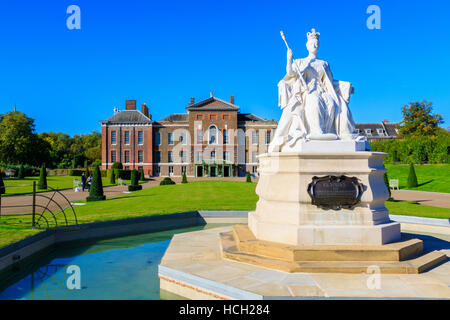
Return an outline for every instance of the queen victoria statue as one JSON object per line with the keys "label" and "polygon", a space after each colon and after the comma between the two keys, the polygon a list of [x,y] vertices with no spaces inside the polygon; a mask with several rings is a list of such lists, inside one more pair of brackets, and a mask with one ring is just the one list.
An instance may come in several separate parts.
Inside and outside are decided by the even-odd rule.
{"label": "queen victoria statue", "polygon": [[[287,57],[286,75],[278,84],[279,105],[283,111],[273,140],[269,147],[269,152],[296,151],[299,141],[320,140],[360,140],[365,138],[355,133],[355,124],[348,106],[350,96],[353,92],[353,88],[350,82],[334,80],[329,64],[323,60],[317,59],[317,54],[319,47],[319,33],[312,28],[312,32],[308,32],[306,46],[309,54],[306,58],[293,60],[292,50],[288,46]],[[286,42],[283,32],[281,32],[282,38]]]}

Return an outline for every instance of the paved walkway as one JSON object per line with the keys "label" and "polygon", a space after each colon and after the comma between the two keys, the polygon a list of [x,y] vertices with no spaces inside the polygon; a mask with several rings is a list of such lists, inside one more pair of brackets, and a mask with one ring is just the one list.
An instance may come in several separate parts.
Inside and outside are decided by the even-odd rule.
{"label": "paved walkway", "polygon": [[433,206],[445,208],[450,208],[450,193],[425,192],[421,191],[399,190],[391,190],[391,194],[394,199],[397,200],[416,201],[423,205]]}

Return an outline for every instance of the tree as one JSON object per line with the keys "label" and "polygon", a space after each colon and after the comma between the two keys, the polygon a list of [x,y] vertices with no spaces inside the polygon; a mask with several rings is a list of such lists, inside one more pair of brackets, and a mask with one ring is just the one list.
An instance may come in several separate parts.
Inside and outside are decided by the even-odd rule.
{"label": "tree", "polygon": [[188,183],[186,175],[186,172],[183,172],[182,179],[182,183]]}
{"label": "tree", "polygon": [[46,165],[44,162],[41,167],[39,179],[38,185],[38,189],[47,189],[47,182]]}
{"label": "tree", "polygon": [[21,164],[19,168],[18,175],[18,179],[24,179],[25,175],[25,170],[23,164]]}
{"label": "tree", "polygon": [[414,165],[411,163],[408,177],[407,182],[407,188],[413,188],[418,186],[417,176],[416,175]]}
{"label": "tree", "polygon": [[40,165],[49,159],[50,155],[50,146],[48,142],[42,139],[34,132],[35,130],[34,119],[28,117],[23,113],[16,111],[12,111],[0,116],[0,162],[11,164],[20,163],[34,165]]}
{"label": "tree", "polygon": [[90,202],[91,201],[98,201],[105,200],[106,196],[104,195],[102,183],[101,173],[99,167],[100,166],[96,166],[93,175],[90,189],[89,191],[89,195],[86,199],[86,201]]}
{"label": "tree", "polygon": [[131,183],[128,187],[128,191],[135,191],[143,189],[141,185],[139,185],[139,180],[138,171],[136,170],[132,170],[131,173]]}
{"label": "tree", "polygon": [[438,125],[443,123],[443,117],[439,114],[431,114],[432,110],[432,103],[425,101],[419,102],[410,102],[409,105],[405,105],[402,110],[403,120],[398,127],[399,131],[399,135],[404,136],[422,136],[435,135],[439,133],[440,129]]}
{"label": "tree", "polygon": [[251,177],[250,172],[247,172],[247,177],[246,175],[247,179],[246,177],[246,182],[252,182],[251,179]]}

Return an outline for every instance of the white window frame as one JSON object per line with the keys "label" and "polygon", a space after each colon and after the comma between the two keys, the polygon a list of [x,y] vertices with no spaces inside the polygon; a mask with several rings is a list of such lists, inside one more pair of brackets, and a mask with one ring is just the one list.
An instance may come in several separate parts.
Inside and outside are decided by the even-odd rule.
{"label": "white window frame", "polygon": [[[130,145],[130,131],[124,131],[124,145]],[[128,144],[127,141],[127,137],[128,139]]]}
{"label": "white window frame", "polygon": [[[111,145],[117,145],[117,132],[116,130],[112,130],[111,133]],[[113,141],[113,132],[114,134],[114,144]]]}
{"label": "white window frame", "polygon": [[[144,132],[142,131],[138,131],[138,145],[143,145],[144,143]],[[140,140],[140,134],[142,135]]]}
{"label": "white window frame", "polygon": [[169,132],[168,135],[168,145],[174,145],[173,133],[171,132]]}
{"label": "white window frame", "polygon": [[[259,135],[258,130],[253,130],[252,133],[252,145],[258,145]],[[256,136],[256,140],[255,138]]]}
{"label": "white window frame", "polygon": [[[219,144],[218,143],[218,129],[216,125],[211,125],[208,129],[208,144],[213,145]],[[211,143],[211,129],[214,128],[215,128],[215,134],[214,138],[215,138],[213,143]]]}

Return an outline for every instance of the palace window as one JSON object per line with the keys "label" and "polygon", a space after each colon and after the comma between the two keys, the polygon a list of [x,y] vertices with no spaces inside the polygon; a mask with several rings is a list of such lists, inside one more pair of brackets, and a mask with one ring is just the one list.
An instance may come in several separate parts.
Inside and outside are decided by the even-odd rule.
{"label": "palace window", "polygon": [[161,152],[159,151],[155,151],[155,162],[157,163],[161,162]]}
{"label": "palace window", "polygon": [[216,126],[211,126],[209,129],[209,144],[216,144],[217,142],[217,130]]}
{"label": "palace window", "polygon": [[230,152],[228,151],[224,151],[223,154],[223,160],[228,161],[230,161]]}
{"label": "palace window", "polygon": [[129,145],[130,143],[130,135],[129,131],[125,131],[124,134],[124,143],[125,145]]}
{"label": "palace window", "polygon": [[255,163],[257,162],[257,152],[253,151],[252,154],[252,161],[250,162]]}
{"label": "palace window", "polygon": [[196,156],[197,154],[197,162],[199,162],[203,161],[203,152],[201,151],[197,151]]}
{"label": "palace window", "polygon": [[366,136],[367,135],[372,135],[372,130],[370,129],[365,129]]}
{"label": "palace window", "polygon": [[116,162],[116,151],[114,150],[112,151],[111,152],[111,161],[112,163]]}
{"label": "palace window", "polygon": [[217,114],[209,114],[209,120],[217,120]]}
{"label": "palace window", "polygon": [[180,142],[182,145],[186,145],[187,141],[186,136],[186,132],[182,132],[180,135]]}
{"label": "palace window", "polygon": [[181,151],[180,153],[181,163],[185,163],[186,161],[186,153],[185,151]]}
{"label": "palace window", "polygon": [[161,145],[161,136],[160,132],[156,132],[155,135],[155,145]]}
{"label": "palace window", "polygon": [[111,131],[111,145],[116,145],[117,141],[116,136],[116,131]]}
{"label": "palace window", "polygon": [[138,163],[142,163],[144,162],[143,157],[143,152],[144,151],[140,150],[138,152]]}
{"label": "palace window", "polygon": [[173,176],[174,170],[173,171],[173,166],[169,166],[169,176]]}
{"label": "palace window", "polygon": [[168,133],[168,143],[169,145],[173,145],[174,143],[173,137],[173,133]]}
{"label": "palace window", "polygon": [[168,151],[168,163],[173,163],[173,153],[172,151]]}
{"label": "palace window", "polygon": [[271,131],[269,130],[267,131],[266,132],[266,145],[270,144],[271,140]]}
{"label": "palace window", "polygon": [[211,151],[210,155],[210,159],[213,160],[215,160],[216,155],[215,151]]}
{"label": "palace window", "polygon": [[223,132],[223,144],[228,144],[229,142],[229,138],[228,129],[224,129]]}
{"label": "palace window", "polygon": [[197,136],[196,140],[197,144],[202,144],[203,142],[203,133],[202,129],[197,129]]}
{"label": "palace window", "polygon": [[138,143],[139,145],[143,145],[143,131],[138,131]]}
{"label": "palace window", "polygon": [[253,130],[252,133],[252,143],[253,145],[257,145],[258,143],[258,132],[257,130]]}
{"label": "palace window", "polygon": [[125,163],[129,163],[130,161],[130,150],[129,152],[128,150],[124,152],[124,161]]}
{"label": "palace window", "polygon": [[201,114],[197,114],[196,116],[196,120],[203,120],[203,115]]}

